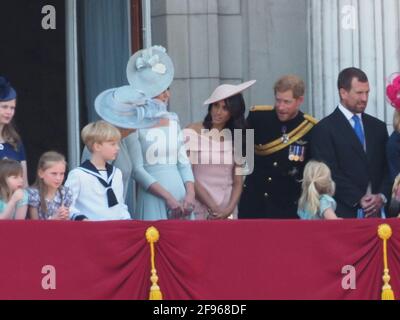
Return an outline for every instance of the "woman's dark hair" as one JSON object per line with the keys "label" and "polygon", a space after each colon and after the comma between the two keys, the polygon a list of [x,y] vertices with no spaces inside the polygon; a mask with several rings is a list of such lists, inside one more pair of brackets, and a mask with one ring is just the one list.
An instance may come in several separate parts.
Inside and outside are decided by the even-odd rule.
{"label": "woman's dark hair", "polygon": [[[234,129],[242,129],[242,151],[246,151],[245,138],[246,136],[245,131],[248,127],[245,117],[245,104],[244,99],[241,93],[225,99],[225,103],[226,107],[230,114],[230,118],[226,124],[224,129],[229,129],[231,132],[234,141]],[[208,112],[206,116],[203,121],[203,125],[205,129],[212,130],[212,122],[211,111],[213,104],[208,105]]]}

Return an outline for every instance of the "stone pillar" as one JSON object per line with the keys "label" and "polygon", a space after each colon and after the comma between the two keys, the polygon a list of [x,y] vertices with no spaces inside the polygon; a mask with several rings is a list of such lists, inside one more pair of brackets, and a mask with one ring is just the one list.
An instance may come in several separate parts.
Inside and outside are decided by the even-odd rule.
{"label": "stone pillar", "polygon": [[166,47],[175,65],[175,79],[171,88],[171,97],[170,110],[178,113],[183,127],[193,121],[198,121],[203,118],[207,108],[202,106],[202,102],[207,98],[211,90],[219,84],[220,79],[219,44],[218,5],[217,0],[152,0],[152,30],[153,44],[160,44]]}
{"label": "stone pillar", "polygon": [[309,68],[308,77],[310,104],[312,108],[310,112],[316,117],[320,119],[332,112],[339,102],[337,83],[338,74],[342,69],[353,66],[360,68],[368,75],[371,88],[369,103],[367,109],[368,113],[381,119],[391,126],[393,110],[385,99],[385,80],[392,72],[400,71],[399,44],[400,5],[398,0],[343,0],[335,1],[307,0],[309,13],[308,24],[308,64]]}
{"label": "stone pillar", "polygon": [[[175,80],[172,87],[171,110],[177,112],[183,125],[193,121],[200,121],[206,113],[206,107],[202,103],[219,83],[238,83],[253,79],[258,83],[243,94],[248,106],[256,104],[270,104],[274,103],[273,84],[283,74],[294,73],[306,80],[307,76],[307,0],[162,0],[152,0],[152,32],[153,44],[160,44],[166,46],[175,64],[176,70]],[[308,111],[306,101],[304,110]]]}
{"label": "stone pillar", "polygon": [[[249,0],[242,3],[246,6],[246,24],[244,40],[244,48],[247,59],[242,62],[248,73],[247,77],[250,79],[256,79],[257,83],[250,92],[251,97],[250,102],[253,104],[274,104],[274,98],[273,86],[277,79],[286,74],[295,74],[299,76],[307,83],[307,0]],[[304,106],[301,108],[308,113],[308,98],[306,94]]]}

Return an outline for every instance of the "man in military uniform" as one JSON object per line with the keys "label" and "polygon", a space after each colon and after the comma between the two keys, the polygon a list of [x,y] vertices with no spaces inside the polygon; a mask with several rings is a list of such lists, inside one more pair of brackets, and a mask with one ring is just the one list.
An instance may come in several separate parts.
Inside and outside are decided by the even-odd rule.
{"label": "man in military uniform", "polygon": [[299,109],[304,100],[305,85],[299,77],[292,75],[287,75],[278,80],[274,86],[275,98],[275,106],[257,106],[252,108],[247,119],[250,129],[254,129],[255,155],[253,173],[246,178],[239,206],[239,219],[246,219],[261,218],[292,219],[297,218],[297,205],[301,192],[301,182],[305,165],[310,157],[310,138],[312,129],[317,121],[309,115],[302,113]]}

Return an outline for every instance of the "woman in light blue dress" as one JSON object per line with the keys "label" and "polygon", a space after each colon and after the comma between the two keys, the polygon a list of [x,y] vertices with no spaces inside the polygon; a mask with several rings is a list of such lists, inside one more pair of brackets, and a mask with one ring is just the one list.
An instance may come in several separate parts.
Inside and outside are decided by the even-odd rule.
{"label": "woman in light blue dress", "polygon": [[169,87],[173,80],[174,70],[173,63],[163,47],[155,46],[135,53],[128,62],[127,69],[127,77],[130,84],[136,90],[143,93],[147,99],[144,111],[144,118],[156,121],[154,125],[143,127],[137,131],[136,139],[130,144],[134,176],[138,185],[135,218],[145,220],[152,220],[188,218],[193,210],[195,202],[194,181],[191,165],[187,156],[177,114],[166,111],[170,95]]}
{"label": "woman in light blue dress", "polygon": [[187,158],[177,115],[167,111],[167,106],[170,95],[169,87],[173,80],[174,72],[173,63],[163,47],[154,46],[137,52],[129,59],[127,67],[127,77],[130,85],[106,90],[98,95],[95,101],[95,109],[100,117],[128,134],[118,166],[122,172],[126,172],[126,178],[130,179],[133,174],[138,186],[136,208],[133,218],[148,220],[155,220],[171,218],[186,218],[194,209],[194,181],[190,164]]}
{"label": "woman in light blue dress", "polygon": [[184,218],[188,218],[194,207],[194,179],[190,163],[187,157],[182,137],[182,133],[177,120],[173,119],[165,119],[156,127],[138,130],[138,134],[133,153],[136,157],[133,163],[134,174],[138,187],[135,218],[145,220],[154,220]]}

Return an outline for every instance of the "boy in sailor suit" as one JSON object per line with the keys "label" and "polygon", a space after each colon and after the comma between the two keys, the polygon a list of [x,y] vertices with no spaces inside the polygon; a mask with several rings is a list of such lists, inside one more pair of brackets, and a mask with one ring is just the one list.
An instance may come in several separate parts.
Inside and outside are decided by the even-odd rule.
{"label": "boy in sailor suit", "polygon": [[89,124],[82,129],[81,136],[83,141],[91,153],[91,158],[83,163],[78,167],[70,171],[65,185],[69,187],[72,191],[73,195],[72,203],[70,209],[70,218],[73,220],[91,220],[96,221],[130,219],[130,215],[124,202],[123,197],[123,184],[121,171],[117,168],[109,164],[108,161],[113,161],[117,157],[119,148],[119,142],[121,138],[120,132],[112,125],[104,121],[99,121]]}

